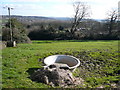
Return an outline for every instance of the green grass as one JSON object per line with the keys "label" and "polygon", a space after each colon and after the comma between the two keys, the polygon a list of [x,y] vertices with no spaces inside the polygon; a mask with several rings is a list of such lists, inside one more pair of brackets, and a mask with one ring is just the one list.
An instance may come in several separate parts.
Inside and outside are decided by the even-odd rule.
{"label": "green grass", "polygon": [[[75,74],[74,75],[82,78],[85,80],[86,86],[84,87],[96,87],[102,85],[103,85],[106,87],[110,87],[110,84],[111,83],[117,83],[120,77],[118,75],[120,72],[120,64],[119,60],[118,41],[113,40],[109,41],[82,41],[72,40],[68,40],[66,41],[33,41],[33,43],[31,44],[18,44],[17,47],[13,47],[3,49],[2,52],[2,87],[5,88],[46,88],[50,87],[50,86],[40,83],[35,82],[33,81],[29,78],[30,74],[32,74],[34,69],[40,68],[44,65],[43,64],[42,60],[49,55],[60,54],[72,55],[80,59],[81,63],[80,68],[79,66],[73,74]],[[39,63],[38,60],[41,60]],[[108,84],[109,84],[109,85],[105,85]]]}

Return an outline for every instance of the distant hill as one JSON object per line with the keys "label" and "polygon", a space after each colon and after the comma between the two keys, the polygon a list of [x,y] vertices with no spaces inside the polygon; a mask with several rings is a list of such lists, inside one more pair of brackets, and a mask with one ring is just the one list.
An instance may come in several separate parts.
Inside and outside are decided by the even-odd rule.
{"label": "distant hill", "polygon": [[[29,23],[34,22],[38,22],[48,20],[48,21],[51,20],[55,20],[55,19],[50,17],[36,16],[21,16],[15,15],[11,15],[11,18],[15,18],[20,21],[23,22],[27,23],[28,22]],[[3,15],[2,17],[3,21],[5,19],[9,19],[9,16],[7,15]]]}
{"label": "distant hill", "polygon": [[68,20],[71,20],[73,18],[65,17],[53,17],[54,19],[59,20],[66,20],[64,21]]}
{"label": "distant hill", "polygon": [[[11,15],[11,18],[23,19],[32,20],[70,20],[72,18],[64,17],[51,17],[37,16],[23,16],[15,15]],[[9,16],[8,15],[4,15],[1,17],[5,18],[9,18]]]}
{"label": "distant hill", "polygon": [[[51,17],[37,16],[23,16],[15,15],[11,15],[11,18],[15,18],[21,22],[26,23],[40,22],[45,21],[54,21],[58,20],[63,21],[69,21],[73,18],[65,17]],[[9,16],[7,15],[3,15],[2,17],[3,21],[9,19]],[[99,22],[103,20],[99,19],[94,19],[95,21],[99,21]],[[88,19],[83,19],[83,21],[86,20]]]}

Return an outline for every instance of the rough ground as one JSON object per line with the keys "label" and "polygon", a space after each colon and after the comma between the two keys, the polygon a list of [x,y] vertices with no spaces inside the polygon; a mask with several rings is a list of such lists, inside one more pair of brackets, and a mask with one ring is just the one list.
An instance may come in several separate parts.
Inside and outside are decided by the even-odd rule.
{"label": "rough ground", "polygon": [[73,87],[79,85],[83,86],[84,85],[83,81],[84,83],[84,80],[80,78],[77,78],[73,76],[71,71],[67,68],[66,69],[66,65],[65,65],[53,64],[55,65],[51,65],[45,68],[38,69],[38,70],[31,75],[31,79],[34,81],[35,81],[47,84],[53,87],[55,86],[66,87]]}

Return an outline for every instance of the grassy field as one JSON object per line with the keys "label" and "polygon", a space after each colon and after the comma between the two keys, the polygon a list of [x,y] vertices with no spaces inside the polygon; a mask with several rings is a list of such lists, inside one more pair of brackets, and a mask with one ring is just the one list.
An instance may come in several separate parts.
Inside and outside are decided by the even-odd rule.
{"label": "grassy field", "polygon": [[[83,78],[85,81],[85,87],[95,88],[100,86],[107,87],[116,87],[118,82],[119,82],[120,76],[119,77],[120,71],[120,66],[118,46],[118,42],[117,40],[109,41],[85,41],[69,40],[67,41],[33,41],[33,43],[31,44],[18,44],[17,47],[11,48],[13,47],[3,49],[2,52],[2,87],[5,88],[46,88],[50,87],[50,86],[32,81],[29,77],[33,72],[35,70],[38,68],[40,68],[43,66],[43,62],[42,62],[44,58],[50,55],[59,54],[72,55],[78,58],[80,58],[79,59],[81,63],[80,68],[79,66],[73,74],[75,75],[75,76]],[[76,86],[79,87],[81,86]]]}

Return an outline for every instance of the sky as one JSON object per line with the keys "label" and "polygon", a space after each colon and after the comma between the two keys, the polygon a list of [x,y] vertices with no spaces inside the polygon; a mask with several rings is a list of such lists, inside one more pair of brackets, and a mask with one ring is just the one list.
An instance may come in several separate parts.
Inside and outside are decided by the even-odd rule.
{"label": "sky", "polygon": [[111,11],[113,9],[117,9],[118,7],[118,3],[120,0],[0,0],[0,11],[2,11],[1,15],[8,15],[8,11],[7,8],[2,8],[7,6],[13,8],[11,11],[11,15],[15,15],[30,16],[37,16],[54,17],[73,17],[74,15],[73,2],[76,1],[80,1],[85,3],[89,8],[90,15],[89,18],[96,19],[105,19],[107,16],[107,12]]}

